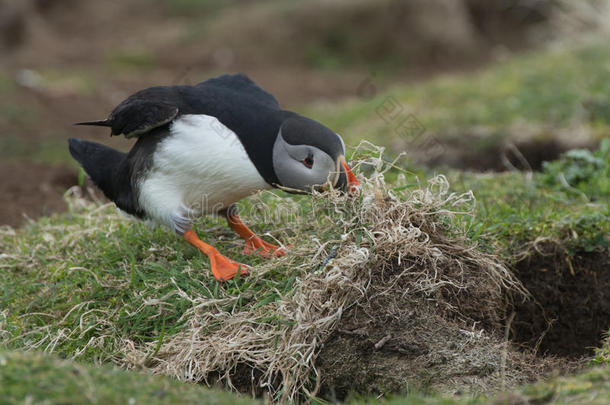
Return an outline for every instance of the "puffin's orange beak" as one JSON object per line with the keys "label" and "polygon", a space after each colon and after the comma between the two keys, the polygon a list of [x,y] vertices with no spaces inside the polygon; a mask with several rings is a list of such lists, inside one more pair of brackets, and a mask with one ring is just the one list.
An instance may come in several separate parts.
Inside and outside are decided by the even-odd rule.
{"label": "puffin's orange beak", "polygon": [[342,163],[347,179],[347,191],[351,193],[353,193],[357,192],[360,188],[359,182],[358,181],[356,177],[353,173],[350,168],[345,161],[343,159]]}

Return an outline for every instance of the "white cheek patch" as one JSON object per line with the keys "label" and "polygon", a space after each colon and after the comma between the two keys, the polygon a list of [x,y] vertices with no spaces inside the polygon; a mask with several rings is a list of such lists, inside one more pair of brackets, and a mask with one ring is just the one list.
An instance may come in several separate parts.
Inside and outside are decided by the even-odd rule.
{"label": "white cheek patch", "polygon": [[[309,190],[312,186],[324,184],[334,175],[335,169],[335,164],[332,158],[323,151],[315,147],[308,145],[292,145],[287,143],[282,137],[280,132],[275,143],[273,153],[273,159],[274,169],[279,180],[282,186],[303,190]],[[310,153],[313,154],[314,162],[311,168],[308,167],[302,162]]]}

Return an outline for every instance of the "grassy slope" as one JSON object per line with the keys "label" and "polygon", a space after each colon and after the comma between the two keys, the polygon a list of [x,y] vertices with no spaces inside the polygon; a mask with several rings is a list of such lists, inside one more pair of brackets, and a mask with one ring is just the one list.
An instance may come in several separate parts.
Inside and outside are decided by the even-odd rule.
{"label": "grassy slope", "polygon": [[32,353],[10,352],[0,352],[0,396],[2,404],[52,404],[56,403],[67,404],[194,404],[256,404],[261,402],[217,390],[211,390],[195,384],[183,383],[167,378],[142,373],[130,372],[107,366],[99,367],[86,366],[47,355]]}
{"label": "grassy slope", "polygon": [[[202,293],[217,297],[237,296],[248,290],[239,304],[268,302],[289,291],[295,276],[289,269],[278,267],[266,281],[244,279],[219,286],[209,275],[208,264],[197,251],[163,230],[150,231],[142,225],[134,225],[119,218],[111,206],[91,207],[77,205],[68,213],[36,221],[17,231],[5,230],[0,238],[0,341],[8,349],[29,348],[56,352],[88,362],[121,362],[119,352],[125,338],[136,343],[155,342],[161,345],[165,337],[179,331],[182,324],[180,318],[190,303],[183,295],[173,294],[178,288],[188,295]],[[456,190],[473,189],[478,201],[477,216],[473,219],[466,218],[469,236],[483,247],[496,252],[510,262],[526,243],[538,237],[558,238],[573,252],[608,249],[610,226],[609,200],[610,146],[606,143],[594,154],[581,153],[547,166],[544,173],[531,175],[517,173],[478,175],[449,171],[449,176]],[[418,117],[429,129],[448,130],[452,125],[496,125],[500,128],[526,119],[537,125],[569,126],[576,120],[592,127],[600,134],[608,133],[605,116],[584,120],[576,104],[585,99],[595,99],[599,107],[609,103],[600,78],[604,75],[610,55],[597,48],[519,59],[477,77],[443,79],[411,89],[401,89],[391,92],[406,105],[417,104]],[[326,108],[311,114],[342,130],[353,143],[358,138],[386,139],[396,136],[374,112],[374,101],[384,101],[384,94],[371,101],[366,100]],[[336,238],[326,222],[299,223],[297,232],[292,226],[274,227],[268,222],[258,221],[257,232],[271,231],[282,242],[295,243],[299,232],[329,240]],[[216,236],[214,242],[224,254],[255,265],[264,260],[241,256],[241,243],[219,222],[207,218],[199,227]],[[413,187],[418,181],[409,172],[403,177],[391,175],[398,187]],[[313,211],[306,197],[289,197],[300,207],[304,218]],[[507,105],[505,101],[509,90],[521,101]],[[581,81],[576,90],[563,85],[572,78]],[[263,202],[273,205],[276,197],[264,195]],[[607,356],[600,352],[601,363],[607,362]],[[255,205],[253,200],[244,204],[246,209]]]}
{"label": "grassy slope", "polygon": [[[76,355],[87,360],[106,361],[114,359],[126,339],[138,343],[156,341],[161,344],[165,336],[178,332],[184,323],[180,318],[189,306],[188,296],[204,295],[218,299],[240,296],[240,305],[273,301],[280,295],[288,293],[296,275],[289,269],[278,267],[263,280],[248,278],[218,284],[211,276],[207,259],[194,248],[164,229],[151,229],[120,217],[112,205],[99,206],[84,205],[73,208],[70,213],[37,221],[22,228],[16,235],[6,234],[0,243],[3,252],[9,253],[2,260],[7,271],[0,272],[0,306],[7,310],[0,314],[0,330],[4,329],[7,345],[11,348],[35,348],[58,351],[68,356]],[[243,245],[223,223],[213,218],[205,218],[196,228],[221,251],[236,260],[255,266],[263,263],[265,258],[244,256],[241,251]],[[275,227],[274,231],[283,233],[282,242],[295,243],[293,230]],[[256,228],[263,233],[273,225],[267,222]],[[273,204],[274,196],[266,195],[261,198],[267,204]],[[246,203],[241,207],[244,212],[254,205]],[[174,294],[178,288],[184,295]],[[326,231],[317,229],[321,236]]]}
{"label": "grassy slope", "polygon": [[[551,136],[554,130],[570,128],[585,128],[591,130],[593,138],[599,139],[609,136],[610,110],[610,83],[607,79],[607,67],[610,62],[610,56],[604,43],[572,49],[565,49],[544,53],[536,52],[499,63],[491,69],[466,75],[453,75],[417,85],[399,86],[387,92],[379,93],[375,92],[375,77],[362,81],[362,99],[342,104],[315,105],[305,110],[342,134],[351,144],[364,137],[377,144],[388,145],[398,136],[401,120],[411,114],[424,126],[427,136],[449,137],[466,133],[473,128],[484,127],[501,137],[517,126],[522,132],[525,126],[533,136],[542,138]],[[472,147],[483,147],[493,139],[480,139],[481,144]]]}
{"label": "grassy slope", "polygon": [[[137,343],[157,341],[180,330],[182,323],[180,317],[189,306],[189,300],[182,295],[174,294],[177,287],[191,297],[202,293],[218,298],[236,296],[248,291],[240,302],[243,306],[251,302],[269,302],[289,292],[296,273],[280,266],[264,280],[245,279],[219,285],[210,277],[207,260],[194,249],[164,229],[151,229],[121,218],[112,206],[73,205],[72,212],[33,222],[16,232],[7,231],[0,241],[0,246],[5,254],[2,258],[0,305],[4,310],[0,316],[0,327],[4,322],[5,340],[10,348],[39,348],[99,361],[112,360],[124,337]],[[610,150],[601,150],[590,156],[603,166],[584,181],[568,189],[557,183],[551,169],[528,180],[524,174],[509,174],[489,176],[454,174],[454,188],[473,188],[478,199],[478,216],[461,218],[467,222],[468,235],[482,247],[499,254],[509,261],[522,251],[527,243],[538,237],[555,238],[573,253],[608,249],[610,229],[609,208],[610,188],[597,186],[608,182],[610,170]],[[322,240],[337,240],[330,223],[316,214],[307,197],[286,197],[298,201],[299,212],[290,219],[291,227],[276,227],[273,220],[257,221],[256,230],[262,233],[269,231],[282,242],[296,244],[298,236],[316,234]],[[242,256],[242,245],[221,221],[208,217],[197,226],[200,231],[206,230],[218,248],[231,257],[254,266],[265,262],[263,258]],[[266,193],[261,197],[242,204],[246,217],[265,215],[256,209],[258,200],[272,206],[278,201],[274,194]],[[568,159],[565,166],[584,170],[580,161],[572,162]],[[594,196],[584,196],[595,192],[595,202],[588,201]],[[160,297],[163,304],[150,304]]]}
{"label": "grassy slope", "polygon": [[[451,398],[431,396],[421,396],[415,395],[407,397],[396,397],[381,401],[384,404],[392,405],[407,404],[437,405],[480,404],[530,404],[548,403],[559,404],[606,404],[610,399],[610,368],[597,368],[566,378],[554,378],[547,381],[525,387],[490,398],[482,397],[474,399],[464,398]],[[365,404],[380,403],[376,400],[353,400],[350,404]]]}
{"label": "grassy slope", "polygon": [[[290,291],[291,284],[297,273],[280,265],[263,279],[251,277],[219,285],[210,277],[207,262],[197,251],[162,229],[151,231],[143,225],[135,225],[117,215],[113,206],[75,205],[69,213],[36,221],[16,232],[6,231],[0,241],[3,253],[0,277],[0,337],[7,348],[52,351],[87,362],[103,363],[112,362],[122,363],[122,348],[126,341],[142,344],[156,341],[156,349],[170,336],[180,331],[184,322],[179,318],[191,306],[188,297],[203,294],[217,298],[240,297],[239,305],[267,303]],[[608,221],[607,204],[582,204],[581,194],[546,184],[549,174],[536,174],[525,192],[531,202],[521,209],[513,204],[514,191],[523,189],[521,174],[490,177],[464,177],[464,185],[474,186],[479,200],[494,200],[494,209],[479,204],[479,214],[469,225],[470,236],[487,249],[502,253],[509,261],[526,241],[536,236],[568,235],[574,252],[590,249],[607,249]],[[323,221],[307,222],[313,211],[306,197],[297,197],[304,221],[293,223],[292,229],[275,228],[272,233],[284,242],[298,244],[297,235],[316,234],[323,241],[336,239],[331,224]],[[252,265],[263,263],[264,259],[241,256],[242,243],[224,229],[224,224],[207,219],[198,226],[216,237],[215,244],[227,255]],[[260,231],[272,231],[272,224],[261,222],[255,227]],[[600,351],[598,363],[607,364],[607,352]],[[261,198],[266,204],[273,204],[275,197],[269,194]],[[586,191],[591,184],[584,181],[579,187]],[[610,169],[610,156],[605,156],[605,167]],[[608,193],[597,198],[607,202]],[[254,205],[246,202],[244,208]],[[183,294],[174,294],[178,288]],[[602,171],[602,179],[608,176]]]}
{"label": "grassy slope", "polygon": [[[142,404],[256,404],[261,402],[216,390],[212,390],[188,383],[182,383],[168,378],[133,372],[128,372],[115,368],[106,366],[100,367],[83,365],[67,360],[61,360],[53,356],[35,353],[7,352],[0,352],[0,396],[2,403],[13,404],[27,403],[42,404],[84,404]],[[501,403],[522,403],[526,400],[537,403],[581,403],[604,404],[610,400],[610,368],[595,368],[569,378],[556,378],[501,395],[495,399]],[[387,404],[471,404],[486,403],[495,398],[462,399],[413,394],[406,397],[396,397],[381,401]],[[354,404],[378,403],[380,401],[369,399],[354,399],[348,402]]]}

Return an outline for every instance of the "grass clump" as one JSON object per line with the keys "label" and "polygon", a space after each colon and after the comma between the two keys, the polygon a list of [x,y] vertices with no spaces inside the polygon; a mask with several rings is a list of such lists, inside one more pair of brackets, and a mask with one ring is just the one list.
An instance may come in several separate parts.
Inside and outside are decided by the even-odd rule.
{"label": "grass clump", "polygon": [[562,158],[556,161],[546,162],[543,166],[543,183],[551,187],[569,192],[579,193],[585,200],[594,201],[602,199],[606,199],[610,197],[610,139],[603,139],[598,150],[594,151],[579,149],[572,150],[565,153]]}
{"label": "grass clump", "polygon": [[606,333],[603,345],[600,347],[595,349],[595,355],[591,361],[591,365],[597,365],[610,366],[610,330]]}

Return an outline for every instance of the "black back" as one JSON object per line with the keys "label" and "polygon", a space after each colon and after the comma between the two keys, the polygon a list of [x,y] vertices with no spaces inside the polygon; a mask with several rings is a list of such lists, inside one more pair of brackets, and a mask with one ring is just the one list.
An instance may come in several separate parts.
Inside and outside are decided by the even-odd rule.
{"label": "black back", "polygon": [[[123,134],[131,136],[136,135],[143,139],[153,133],[153,128],[161,128],[177,117],[187,114],[203,114],[215,117],[238,136],[250,158],[263,178],[270,184],[277,184],[278,180],[272,167],[272,149],[281,124],[287,118],[296,114],[281,109],[277,100],[269,93],[264,90],[243,74],[226,74],[205,81],[194,86],[160,86],[148,88],[133,94],[114,109],[108,120],[82,124],[111,126],[113,135]],[[141,147],[138,142],[133,149]]]}

